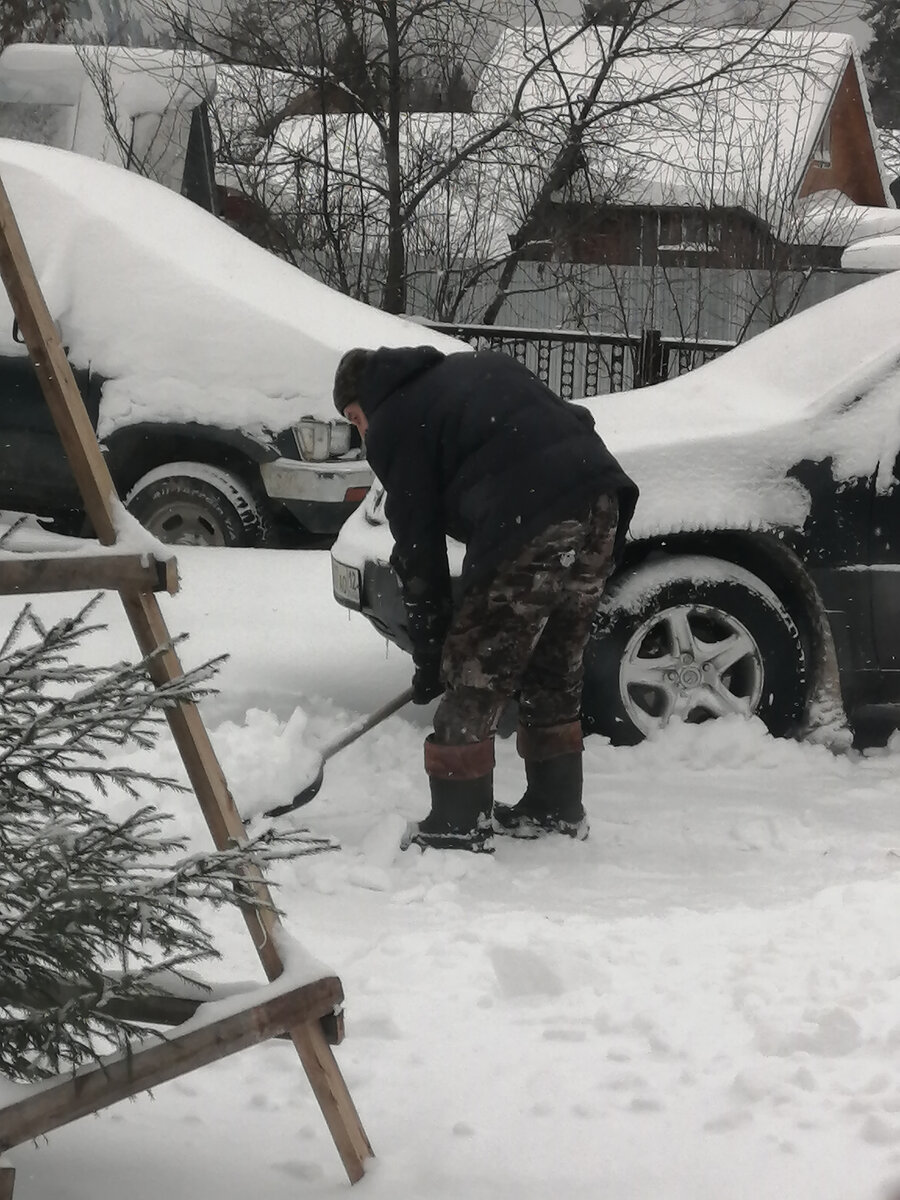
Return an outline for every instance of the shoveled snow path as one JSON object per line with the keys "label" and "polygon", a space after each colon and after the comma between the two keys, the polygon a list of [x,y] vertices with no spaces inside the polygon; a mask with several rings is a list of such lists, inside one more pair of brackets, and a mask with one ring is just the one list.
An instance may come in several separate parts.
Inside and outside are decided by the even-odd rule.
{"label": "shoveled snow path", "polygon": [[[396,851],[402,821],[426,810],[420,748],[431,710],[407,709],[330,762],[319,798],[291,820],[340,839],[342,852],[300,861],[278,872],[279,896],[291,932],[340,973],[347,995],[347,1040],[336,1052],[378,1157],[358,1193],[376,1200],[541,1199],[690,1200],[875,1200],[900,1183],[900,823],[899,748],[863,759],[833,756],[823,748],[772,741],[759,726],[737,720],[673,732],[655,743],[626,751],[588,740],[586,794],[593,830],[587,844],[500,842],[495,857]],[[188,663],[230,649],[219,696],[203,706],[233,792],[247,812],[288,786],[313,751],[408,683],[409,662],[331,602],[327,554],[180,551],[184,592],[164,603],[171,627],[192,634],[182,656]],[[327,1197],[348,1194],[340,1163],[295,1056],[284,1043],[267,1044],[52,1135],[48,1144],[14,1150],[18,1200],[123,1200]],[[240,922],[214,917],[226,959],[208,969],[217,978],[260,978],[252,948]],[[103,606],[112,628],[95,639],[86,656],[111,660],[132,650],[113,598]],[[515,801],[522,774],[511,740],[498,745],[497,798]],[[202,820],[190,798],[178,802],[177,826],[206,845]],[[36,601],[47,615],[72,611],[71,597]],[[167,743],[156,757],[161,772],[178,770],[177,755]]]}

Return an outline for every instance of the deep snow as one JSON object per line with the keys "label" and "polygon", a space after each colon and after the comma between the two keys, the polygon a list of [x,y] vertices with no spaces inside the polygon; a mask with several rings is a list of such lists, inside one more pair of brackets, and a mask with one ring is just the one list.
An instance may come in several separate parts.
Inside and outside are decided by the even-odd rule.
{"label": "deep snow", "polygon": [[[290,820],[339,839],[343,849],[281,868],[276,878],[289,932],[341,975],[346,993],[347,1040],[335,1051],[377,1156],[356,1194],[374,1199],[652,1200],[875,1200],[900,1187],[900,973],[897,782],[900,747],[866,756],[834,756],[823,747],[773,741],[758,724],[737,720],[673,731],[637,749],[616,749],[592,738],[585,753],[590,841],[500,842],[495,857],[395,849],[404,820],[427,809],[420,745],[432,710],[409,708],[328,763],[320,797]],[[184,590],[161,600],[171,629],[191,634],[182,654],[186,666],[226,650],[232,655],[204,712],[238,804],[249,810],[289,786],[312,752],[409,683],[409,660],[332,602],[326,553],[178,549]],[[16,1200],[177,1200],[322,1199],[351,1191],[292,1047],[276,1041],[247,1051],[8,1154],[17,1173]],[[262,979],[246,931],[236,914],[211,919],[225,958],[207,971],[215,979]],[[132,639],[114,596],[102,608],[110,629],[85,644],[85,658],[108,661],[132,652]],[[522,776],[511,740],[498,744],[497,797],[514,802]],[[193,799],[176,801],[176,826],[204,846],[209,838]],[[45,617],[70,613],[79,598],[54,595],[34,601]],[[153,760],[162,774],[179,768],[167,736]],[[4,598],[0,626],[6,629],[20,601]]]}

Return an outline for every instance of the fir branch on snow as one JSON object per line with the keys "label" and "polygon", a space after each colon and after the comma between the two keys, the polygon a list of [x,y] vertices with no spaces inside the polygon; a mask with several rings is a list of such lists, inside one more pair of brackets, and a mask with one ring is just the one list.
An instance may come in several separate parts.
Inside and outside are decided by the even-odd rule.
{"label": "fir branch on snow", "polygon": [[150,1031],[112,1014],[108,1006],[151,993],[161,969],[183,979],[189,966],[219,956],[199,917],[196,907],[257,904],[246,875],[266,863],[331,847],[300,832],[269,831],[227,851],[187,853],[185,840],[165,833],[168,816],[145,804],[115,821],[93,803],[97,795],[138,798],[143,786],[170,793],[186,790],[172,780],[108,760],[114,750],[152,749],[165,719],[164,707],[207,691],[215,662],[167,686],[154,686],[143,663],[88,668],[70,660],[82,638],[100,627],[89,623],[97,598],[72,617],[47,629],[29,607],[24,609],[0,647],[0,1072],[13,1079],[33,1080],[78,1067]]}

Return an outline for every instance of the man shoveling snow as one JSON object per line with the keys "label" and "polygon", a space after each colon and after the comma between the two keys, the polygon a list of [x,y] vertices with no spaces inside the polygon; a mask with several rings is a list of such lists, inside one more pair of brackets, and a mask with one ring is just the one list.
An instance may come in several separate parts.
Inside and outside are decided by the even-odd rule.
{"label": "man shoveling snow", "polygon": [[[431,813],[408,828],[403,845],[490,851],[494,832],[532,838],[549,831],[585,839],[588,827],[582,802],[582,737],[580,710],[584,650],[603,586],[624,540],[639,492],[594,431],[593,417],[582,407],[566,403],[509,356],[490,352],[447,356],[428,346],[411,349],[351,350],[340,362],[333,387],[336,407],[365,437],[368,462],[386,489],[386,512],[395,543],[391,561],[402,584],[415,666],[413,701],[423,704],[442,696],[424,750],[431,792]],[[519,705],[518,749],[525,762],[527,790],[517,805],[493,807],[494,735],[503,709],[517,695]],[[461,597],[453,612],[446,542],[448,535],[466,544]]]}

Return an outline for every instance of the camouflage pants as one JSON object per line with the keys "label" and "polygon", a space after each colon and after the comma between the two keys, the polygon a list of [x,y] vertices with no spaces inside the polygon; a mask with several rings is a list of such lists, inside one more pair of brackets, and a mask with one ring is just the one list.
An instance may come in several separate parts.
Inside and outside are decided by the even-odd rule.
{"label": "camouflage pants", "polygon": [[583,520],[571,519],[554,524],[529,541],[515,559],[501,565],[490,582],[469,589],[456,613],[443,647],[442,670],[445,691],[434,717],[435,741],[445,744],[475,743],[492,736],[507,702],[518,693],[520,723],[541,728],[579,719],[583,671],[583,656],[595,611],[611,568],[618,509],[615,496],[600,496]]}

